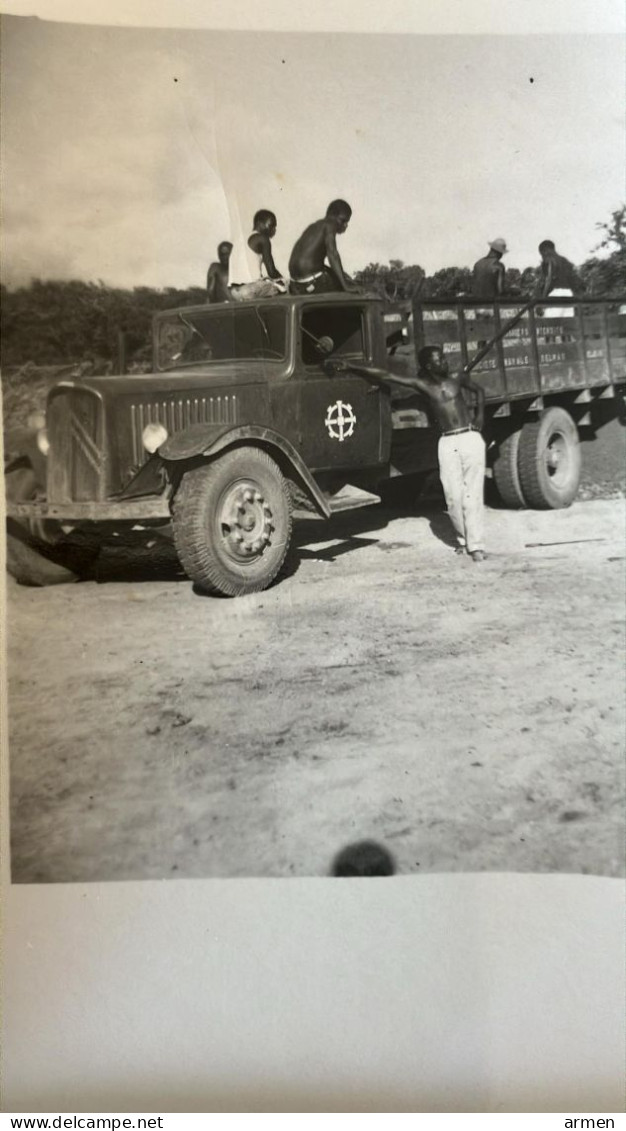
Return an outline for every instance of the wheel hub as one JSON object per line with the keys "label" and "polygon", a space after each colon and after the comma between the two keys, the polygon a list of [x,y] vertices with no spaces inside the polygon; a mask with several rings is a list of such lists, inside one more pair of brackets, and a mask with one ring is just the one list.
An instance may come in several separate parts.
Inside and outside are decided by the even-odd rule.
{"label": "wheel hub", "polygon": [[555,468],[558,467],[560,460],[560,453],[555,449],[550,449],[548,453],[548,466]]}
{"label": "wheel hub", "polygon": [[545,452],[545,461],[548,474],[558,483],[561,477],[567,474],[568,466],[568,454],[564,438],[557,433],[551,437]]}
{"label": "wheel hub", "polygon": [[221,530],[225,548],[231,557],[239,561],[252,559],[261,555],[270,543],[273,526],[271,509],[262,493],[255,484],[247,482],[233,485],[224,496],[222,503],[220,517]]}

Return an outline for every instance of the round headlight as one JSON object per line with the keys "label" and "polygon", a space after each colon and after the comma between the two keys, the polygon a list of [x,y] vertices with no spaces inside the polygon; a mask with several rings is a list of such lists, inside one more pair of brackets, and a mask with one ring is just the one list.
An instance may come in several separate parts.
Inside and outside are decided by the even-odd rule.
{"label": "round headlight", "polygon": [[36,439],[36,443],[39,450],[45,457],[49,454],[50,446],[46,428],[42,428],[37,432]]}
{"label": "round headlight", "polygon": [[168,433],[166,428],[159,422],[148,423],[142,433],[142,443],[147,452],[151,454],[155,453],[158,449],[168,438]]}
{"label": "round headlight", "polygon": [[32,411],[27,418],[27,427],[33,432],[37,432],[45,427],[46,420],[44,411]]}

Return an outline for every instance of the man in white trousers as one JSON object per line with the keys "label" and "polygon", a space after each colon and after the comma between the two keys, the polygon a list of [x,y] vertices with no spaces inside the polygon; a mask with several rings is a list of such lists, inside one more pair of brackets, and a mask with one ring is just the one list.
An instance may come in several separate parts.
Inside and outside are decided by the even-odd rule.
{"label": "man in white trousers", "polygon": [[[335,371],[352,370],[376,383],[401,385],[427,397],[429,412],[441,431],[438,449],[439,471],[450,518],[457,537],[457,554],[468,553],[476,563],[485,560],[484,539],[484,486],[486,445],[481,434],[484,421],[484,390],[464,372],[450,377],[447,361],[440,347],[424,347],[418,352],[418,376],[401,376],[380,368],[329,360],[326,365]],[[471,392],[475,405],[471,407],[464,395],[464,389]]]}

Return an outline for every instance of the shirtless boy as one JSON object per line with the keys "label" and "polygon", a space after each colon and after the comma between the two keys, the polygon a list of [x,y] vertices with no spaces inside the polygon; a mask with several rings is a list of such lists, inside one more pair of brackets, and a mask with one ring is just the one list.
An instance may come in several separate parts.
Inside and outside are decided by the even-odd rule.
{"label": "shirtless boy", "polygon": [[210,264],[207,275],[207,303],[231,302],[232,298],[229,291],[229,262],[233,246],[229,241],[223,241],[217,247],[218,260]]}
{"label": "shirtless boy", "polygon": [[[457,538],[457,553],[469,553],[474,561],[479,562],[486,558],[483,546],[485,453],[486,449],[481,432],[484,421],[484,390],[463,372],[455,376],[450,375],[447,361],[440,347],[423,347],[418,354],[418,376],[401,376],[380,368],[328,360],[327,366],[336,372],[351,370],[378,384],[396,384],[420,393],[427,399],[429,412],[441,432],[438,448],[439,472],[449,513]],[[469,407],[463,394],[465,388],[477,397],[475,411]]]}
{"label": "shirtless boy", "polygon": [[280,290],[284,289],[283,279],[274,262],[272,251],[272,241],[277,231],[277,220],[274,213],[265,209],[256,212],[253,221],[253,231],[247,241],[249,249],[258,257],[259,273],[259,278],[272,279]]}
{"label": "shirtless boy", "polygon": [[290,290],[291,294],[310,294],[342,291],[351,292],[359,291],[345,274],[336,245],[336,237],[346,231],[352,214],[351,206],[346,202],[338,199],[329,204],[325,218],[317,221],[307,227],[294,246],[289,262],[289,272],[291,277]]}

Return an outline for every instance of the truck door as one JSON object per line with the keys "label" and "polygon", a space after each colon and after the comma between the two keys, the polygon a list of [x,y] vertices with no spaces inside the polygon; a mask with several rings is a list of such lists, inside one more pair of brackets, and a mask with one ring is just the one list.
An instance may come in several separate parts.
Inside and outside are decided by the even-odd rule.
{"label": "truck door", "polygon": [[301,363],[298,367],[298,410],[301,453],[308,466],[316,470],[380,466],[388,460],[390,408],[388,395],[362,378],[348,373],[329,376],[324,371],[324,358],[316,343],[323,338],[332,338],[333,348],[330,358],[347,361],[351,359],[362,364],[375,364],[373,315],[363,303],[341,300],[334,303],[329,299],[328,303],[315,302],[300,309],[299,344]]}

